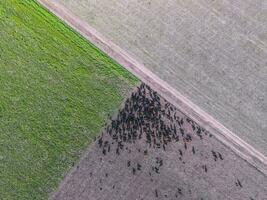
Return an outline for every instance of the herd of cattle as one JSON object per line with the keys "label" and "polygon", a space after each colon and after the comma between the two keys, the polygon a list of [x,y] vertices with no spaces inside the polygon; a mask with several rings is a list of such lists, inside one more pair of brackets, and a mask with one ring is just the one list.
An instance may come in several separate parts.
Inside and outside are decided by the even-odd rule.
{"label": "herd of cattle", "polygon": [[[76,167],[77,167],[67,180],[64,187],[58,193],[56,199],[75,199],[79,193],[78,199],[88,199],[88,195],[93,199],[153,200],[158,199],[196,199],[201,200],[224,199],[246,199],[253,200],[265,195],[261,187],[255,187],[253,171],[249,166],[221,143],[209,132],[163,98],[146,84],[140,84],[128,97],[122,106],[114,116],[109,119],[87,154]],[[261,177],[257,177],[258,181],[265,179]]]}

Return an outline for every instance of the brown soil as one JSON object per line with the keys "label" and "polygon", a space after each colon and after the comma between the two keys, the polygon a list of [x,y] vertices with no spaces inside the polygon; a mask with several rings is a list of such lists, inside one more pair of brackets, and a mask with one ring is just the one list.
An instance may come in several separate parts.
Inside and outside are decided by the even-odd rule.
{"label": "brown soil", "polygon": [[62,183],[58,191],[51,199],[89,200],[116,199],[128,200],[171,199],[201,199],[205,200],[244,199],[267,199],[267,193],[266,186],[267,178],[217,140],[213,135],[173,106],[149,87],[143,83],[131,94],[116,116],[109,121],[93,145]]}

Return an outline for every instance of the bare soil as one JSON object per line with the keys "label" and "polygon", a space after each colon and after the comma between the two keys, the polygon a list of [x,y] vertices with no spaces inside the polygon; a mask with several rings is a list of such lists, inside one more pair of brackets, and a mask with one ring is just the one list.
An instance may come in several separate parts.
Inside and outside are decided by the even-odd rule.
{"label": "bare soil", "polygon": [[221,200],[230,199],[239,200],[267,199],[267,192],[266,188],[267,178],[248,163],[239,157],[215,138],[213,135],[177,109],[145,84],[141,84],[129,97],[118,113],[108,122],[100,135],[84,156],[62,183],[59,190],[50,198],[56,200],[133,200],[178,199]]}

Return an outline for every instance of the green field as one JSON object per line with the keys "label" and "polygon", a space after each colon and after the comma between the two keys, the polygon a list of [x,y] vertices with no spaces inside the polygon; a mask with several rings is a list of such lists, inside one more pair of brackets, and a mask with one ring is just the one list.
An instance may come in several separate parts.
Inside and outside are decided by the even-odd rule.
{"label": "green field", "polygon": [[0,198],[9,200],[16,199],[22,200],[41,199],[46,199],[51,192],[55,190],[62,178],[78,158],[94,136],[98,134],[108,115],[113,113],[122,102],[125,95],[133,86],[137,84],[138,80],[90,44],[48,12],[42,8],[34,0],[0,0]]}

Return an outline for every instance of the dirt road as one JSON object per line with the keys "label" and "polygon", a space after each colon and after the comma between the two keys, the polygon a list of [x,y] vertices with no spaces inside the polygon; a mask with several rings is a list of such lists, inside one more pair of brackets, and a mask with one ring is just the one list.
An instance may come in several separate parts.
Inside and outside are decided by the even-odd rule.
{"label": "dirt road", "polygon": [[246,160],[258,169],[265,174],[267,174],[267,158],[261,153],[238,137],[237,135],[233,133],[197,106],[187,99],[176,90],[149,70],[146,67],[136,60],[123,50],[112,42],[104,37],[89,25],[74,15],[62,5],[48,0],[38,0],[40,4],[41,4],[61,19],[90,42],[92,43],[135,75],[142,81],[150,86],[168,101],[177,107],[177,108],[207,129],[208,131],[213,132],[214,136],[220,141],[230,148],[241,157]]}
{"label": "dirt road", "polygon": [[49,0],[63,5],[72,13],[88,24],[125,51],[184,96],[246,142],[267,156],[267,122],[267,33],[267,0],[260,0],[256,1],[248,0],[154,0],[78,0]]}

